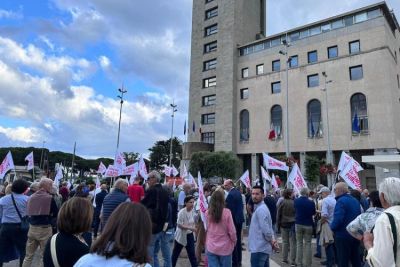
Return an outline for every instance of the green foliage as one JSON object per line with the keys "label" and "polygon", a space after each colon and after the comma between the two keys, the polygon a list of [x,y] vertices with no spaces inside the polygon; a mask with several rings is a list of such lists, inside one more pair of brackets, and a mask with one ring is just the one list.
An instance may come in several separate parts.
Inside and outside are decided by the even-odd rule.
{"label": "green foliage", "polygon": [[[151,169],[160,170],[164,164],[168,165],[169,163],[170,143],[170,139],[166,140],[157,141],[153,146],[154,147],[149,148],[150,154],[150,165]],[[172,143],[172,164],[177,167],[179,167],[182,156],[182,143],[179,139],[175,137]]]}
{"label": "green foliage", "polygon": [[195,175],[200,171],[202,176],[207,178],[216,176],[226,178],[230,178],[235,179],[238,174],[239,160],[236,155],[231,152],[222,152],[224,151],[216,152],[210,152],[205,151],[199,152],[193,154],[191,159],[190,168],[190,172]]}
{"label": "green foliage", "polygon": [[324,165],[324,161],[318,157],[314,156],[311,156],[307,155],[305,161],[305,165],[306,171],[305,178],[306,178],[310,181],[318,181],[318,179],[320,176],[320,167],[323,163]]}
{"label": "green foliage", "polygon": [[124,158],[125,156],[126,164],[126,165],[130,165],[138,161],[139,161],[140,154],[136,152],[123,152]]}

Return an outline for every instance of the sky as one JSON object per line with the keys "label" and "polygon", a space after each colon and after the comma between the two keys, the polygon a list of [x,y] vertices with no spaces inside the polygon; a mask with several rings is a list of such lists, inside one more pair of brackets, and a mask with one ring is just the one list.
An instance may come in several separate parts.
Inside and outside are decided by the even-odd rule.
{"label": "sky", "polygon": [[[116,150],[120,103],[117,97],[119,87],[126,89],[122,111],[120,151],[148,154],[148,150],[156,141],[168,139],[171,134],[171,112],[170,103],[175,103],[178,110],[175,114],[175,127],[174,134],[183,140],[183,126],[187,118],[189,78],[192,0],[159,0],[149,1],[127,0],[44,0],[36,1],[0,0],[0,147],[23,146],[45,147],[51,150],[72,152],[75,140],[77,155],[89,158],[113,157]],[[276,33],[378,2],[374,0],[267,0],[267,35]],[[388,5],[395,10],[396,17],[400,20],[400,0],[387,0]]]}

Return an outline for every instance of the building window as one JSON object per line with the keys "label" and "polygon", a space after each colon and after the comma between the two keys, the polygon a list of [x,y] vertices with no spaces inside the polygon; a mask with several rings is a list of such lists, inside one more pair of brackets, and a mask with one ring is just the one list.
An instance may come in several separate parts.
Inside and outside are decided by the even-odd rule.
{"label": "building window", "polygon": [[210,69],[215,69],[217,64],[217,59],[216,58],[203,62],[203,71],[212,70]]}
{"label": "building window", "polygon": [[259,64],[261,65],[257,65],[256,68],[256,74],[259,75],[263,74],[264,73],[263,69],[264,71],[264,64]]}
{"label": "building window", "polygon": [[215,132],[206,132],[201,134],[201,140],[203,143],[214,144],[215,142]]}
{"label": "building window", "polygon": [[216,7],[205,11],[205,18],[206,20],[217,16],[218,14],[218,7]]}
{"label": "building window", "polygon": [[202,124],[214,124],[215,122],[215,113],[211,113],[207,114],[202,114]]}
{"label": "building window", "polygon": [[218,30],[217,24],[212,25],[210,26],[205,28],[205,36],[209,36],[213,34],[215,34],[219,31]]}
{"label": "building window", "polygon": [[209,53],[217,50],[217,41],[213,41],[215,42],[208,43],[204,45],[204,53]]}
{"label": "building window", "polygon": [[215,95],[210,95],[202,97],[202,105],[205,106],[210,106],[215,105],[216,99],[216,95],[214,94]]}
{"label": "building window", "polygon": [[314,63],[318,61],[318,58],[317,51],[310,51],[312,52],[308,52],[308,63]]}
{"label": "building window", "polygon": [[240,92],[240,98],[243,99],[248,99],[249,95],[249,93],[248,88],[243,88],[245,89],[241,89]]}
{"label": "building window", "polygon": [[209,3],[215,0],[205,0],[205,3]]}
{"label": "building window", "polygon": [[298,56],[296,55],[289,57],[289,66],[290,68],[297,67],[298,65]]}
{"label": "building window", "polygon": [[367,133],[368,131],[368,120],[367,107],[366,98],[364,94],[360,93],[357,93],[352,96],[350,100],[351,108],[351,120],[352,130],[353,134],[363,133]]}
{"label": "building window", "polygon": [[241,70],[241,74],[242,78],[246,78],[250,75],[249,74],[248,68],[244,68]]}
{"label": "building window", "polygon": [[249,139],[249,114],[248,110],[242,110],[240,113],[240,141],[248,141]]}
{"label": "building window", "polygon": [[280,81],[278,82],[271,83],[271,90],[272,94],[276,94],[281,92],[281,83]]}
{"label": "building window", "polygon": [[282,109],[280,105],[274,105],[271,109],[270,115],[271,117],[271,130],[274,130],[275,134],[275,135],[277,138],[281,138],[282,122]]}
{"label": "building window", "polygon": [[333,47],[328,47],[328,56],[329,60],[330,58],[334,58],[338,57],[338,47],[336,46],[331,46]]}
{"label": "building window", "polygon": [[360,52],[360,42],[358,39],[357,41],[353,41],[349,43],[349,53],[351,54],[355,54]]}
{"label": "building window", "polygon": [[322,131],[321,110],[321,104],[319,100],[315,99],[314,99],[309,102],[307,107],[308,121],[308,136],[309,138],[322,137]]}
{"label": "building window", "polygon": [[319,76],[318,74],[314,74],[312,75],[308,75],[307,77],[307,81],[308,87],[315,87],[319,86]]}
{"label": "building window", "polygon": [[358,65],[360,66],[354,66],[349,68],[350,78],[350,80],[358,80],[363,78],[363,72],[362,65]]}
{"label": "building window", "polygon": [[209,78],[203,79],[203,88],[207,88],[209,87],[216,86],[216,77],[214,76],[215,77],[211,77]]}
{"label": "building window", "polygon": [[274,60],[276,61],[272,61],[272,71],[280,71],[280,60]]}

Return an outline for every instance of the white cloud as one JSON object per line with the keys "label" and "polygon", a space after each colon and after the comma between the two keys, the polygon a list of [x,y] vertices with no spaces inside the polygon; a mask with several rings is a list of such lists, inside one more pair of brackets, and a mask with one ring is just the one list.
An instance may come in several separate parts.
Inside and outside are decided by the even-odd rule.
{"label": "white cloud", "polygon": [[22,19],[23,17],[21,11],[16,12],[8,10],[0,9],[0,19]]}
{"label": "white cloud", "polygon": [[99,60],[99,63],[102,68],[105,69],[109,68],[110,64],[111,64],[110,60],[107,56],[101,55],[103,56],[100,56],[98,60]]}
{"label": "white cloud", "polygon": [[0,125],[0,134],[4,134],[7,138],[15,142],[24,143],[34,143],[39,141],[40,135],[40,130],[39,130],[35,128],[17,127],[13,128],[9,128],[1,127]]}

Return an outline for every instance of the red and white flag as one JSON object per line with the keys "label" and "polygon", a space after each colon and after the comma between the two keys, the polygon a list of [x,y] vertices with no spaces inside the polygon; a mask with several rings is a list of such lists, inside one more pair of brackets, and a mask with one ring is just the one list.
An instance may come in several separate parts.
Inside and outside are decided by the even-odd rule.
{"label": "red and white flag", "polygon": [[291,182],[294,187],[295,191],[298,193],[300,193],[300,189],[308,186],[297,164],[296,162],[288,178],[289,182]]}
{"label": "red and white flag", "polygon": [[139,169],[139,166],[137,162],[135,163],[134,163],[125,167],[122,173],[122,175],[129,176],[127,175],[134,176],[138,173]]}
{"label": "red and white flag", "polygon": [[266,153],[263,153],[263,155],[264,165],[266,169],[270,170],[274,169],[278,170],[289,171],[289,167],[287,166],[285,162],[280,161],[271,157]]}
{"label": "red and white flag", "polygon": [[271,183],[271,185],[274,189],[276,192],[279,188],[279,186],[276,179],[274,174],[272,174]]}
{"label": "red and white flag", "polygon": [[116,157],[115,155],[114,165],[113,163],[114,168],[118,169],[118,175],[122,175],[123,171],[126,166],[126,161],[122,152],[117,152]]}
{"label": "red and white flag", "polygon": [[148,178],[148,173],[147,168],[142,155],[141,156],[139,162],[139,175],[145,179],[143,180],[147,180]]}
{"label": "red and white flag", "polygon": [[11,151],[9,151],[6,156],[2,162],[0,166],[0,179],[1,181],[9,170],[15,169],[12,156]]}
{"label": "red and white flag", "polygon": [[189,171],[188,180],[187,178],[188,184],[193,184],[195,188],[198,188],[198,186],[195,179],[194,178],[191,174]]}
{"label": "red and white flag", "polygon": [[172,168],[164,164],[165,165],[161,165],[163,166],[163,170],[161,171],[166,175],[164,176],[171,177],[172,175]]}
{"label": "red and white flag", "polygon": [[183,168],[182,175],[181,173],[182,178],[188,177],[188,173],[187,168],[185,163],[183,164]]}
{"label": "red and white flag", "polygon": [[100,162],[97,172],[99,174],[103,175],[106,171],[107,169],[105,165],[101,162]]}
{"label": "red and white flag", "polygon": [[30,170],[34,168],[34,164],[33,151],[27,155],[25,159],[25,161],[28,161],[27,170]]}
{"label": "red and white flag", "polygon": [[202,180],[200,172],[198,172],[198,176],[199,194],[199,199],[198,197],[200,208],[200,215],[204,225],[205,230],[207,230],[207,221],[206,212],[208,208],[208,206],[205,195],[204,194]]}
{"label": "red and white flag", "polygon": [[361,189],[361,183],[358,174],[359,171],[363,170],[359,163],[352,158],[351,158],[344,167],[340,174],[339,174],[351,188],[356,189]]}
{"label": "red and white flag", "polygon": [[173,164],[172,167],[172,172],[173,176],[177,176],[179,173],[179,172]]}
{"label": "red and white flag", "polygon": [[99,189],[101,185],[99,177],[97,175],[96,180],[96,190],[98,187]]}
{"label": "red and white flag", "polygon": [[112,165],[109,165],[104,175],[107,177],[115,177],[119,176],[119,169]]}
{"label": "red and white flag", "polygon": [[247,169],[240,178],[239,178],[242,183],[247,187],[245,188],[251,188],[251,184],[250,179],[249,172]]}
{"label": "red and white flag", "polygon": [[352,158],[352,157],[348,155],[348,154],[343,151],[342,151],[340,159],[337,170],[340,171],[342,171],[347,164]]}
{"label": "red and white flag", "polygon": [[276,133],[274,127],[273,123],[272,125],[271,123],[271,127],[268,137],[269,140],[275,140],[276,138]]}
{"label": "red and white flag", "polygon": [[264,168],[265,167],[260,166],[261,170],[262,177],[263,179],[264,191],[266,194],[267,190],[267,182],[271,183],[271,179],[272,180],[268,173]]}

